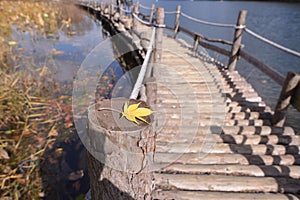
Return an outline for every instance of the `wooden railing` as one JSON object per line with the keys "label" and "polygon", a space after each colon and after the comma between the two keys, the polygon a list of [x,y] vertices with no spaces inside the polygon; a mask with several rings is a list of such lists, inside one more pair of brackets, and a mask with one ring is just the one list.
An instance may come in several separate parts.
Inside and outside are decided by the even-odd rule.
{"label": "wooden railing", "polygon": [[[238,60],[242,58],[246,61],[254,66],[273,80],[282,87],[282,91],[276,106],[273,121],[274,126],[283,126],[285,119],[285,114],[289,105],[293,105],[298,110],[300,110],[300,103],[298,103],[300,99],[300,83],[299,74],[289,72],[285,79],[285,77],[269,66],[252,55],[243,49],[246,47],[242,44],[242,36],[245,31],[258,39],[284,51],[300,58],[300,53],[285,47],[274,42],[255,33],[248,28],[246,28],[246,19],[247,11],[244,10],[240,11],[236,24],[226,24],[210,22],[195,18],[181,11],[181,7],[179,4],[174,11],[166,11],[162,8],[155,9],[154,3],[150,8],[139,3],[139,1],[128,9],[124,9],[124,5],[118,0],[116,5],[111,0],[109,4],[103,6],[103,3],[99,3],[94,2],[95,6],[106,8],[106,14],[109,16],[113,16],[117,10],[120,14],[119,21],[122,22],[121,17],[126,14],[130,14],[133,20],[133,24],[130,28],[126,23],[127,29],[131,28],[135,31],[138,23],[141,23],[147,26],[153,27],[157,27],[155,37],[154,62],[160,63],[161,53],[161,44],[163,28],[165,28],[173,31],[173,36],[176,40],[178,33],[182,32],[190,36],[194,40],[192,50],[196,54],[199,45],[205,48],[219,53],[228,57],[227,69],[230,71],[234,71]],[[230,28],[235,29],[234,37],[232,42],[226,40],[207,37],[197,32],[191,31],[181,26],[180,21],[181,16],[198,23],[218,27]],[[173,27],[164,25],[164,14],[173,14],[175,23]],[[232,47],[230,51],[215,44],[216,43]],[[138,11],[142,8],[149,11],[149,15],[148,16]]]}
{"label": "wooden railing", "polygon": [[[183,32],[193,38],[194,42],[192,50],[196,53],[199,45],[206,48],[226,56],[229,58],[227,67],[229,71],[234,71],[237,62],[240,57],[257,68],[281,86],[282,86],[282,90],[276,106],[274,116],[272,122],[274,126],[283,126],[285,121],[285,114],[290,104],[300,112],[300,75],[295,73],[289,72],[286,78],[275,70],[243,49],[245,47],[242,43],[242,36],[244,31],[245,31],[258,39],[284,51],[300,58],[300,53],[285,47],[267,39],[255,33],[248,28],[246,28],[246,19],[247,11],[244,10],[240,11],[236,24],[225,24],[210,22],[194,18],[182,12],[179,4],[175,11],[169,11],[168,14],[175,14],[174,27],[167,26],[166,28],[174,31],[174,38],[176,38],[179,32]],[[192,21],[208,25],[229,28],[234,28],[235,30],[233,42],[221,39],[210,38],[198,33],[188,30],[180,25],[180,17],[182,16]],[[231,46],[231,51],[213,44],[213,43],[217,43]],[[144,8],[151,10],[150,15],[153,15],[154,5],[148,7],[141,5]]]}

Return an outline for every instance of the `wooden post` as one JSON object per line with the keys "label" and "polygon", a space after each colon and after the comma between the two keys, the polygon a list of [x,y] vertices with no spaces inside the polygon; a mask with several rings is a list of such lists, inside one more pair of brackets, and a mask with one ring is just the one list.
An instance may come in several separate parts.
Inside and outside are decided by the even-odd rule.
{"label": "wooden post", "polygon": [[241,47],[241,43],[243,30],[242,26],[245,26],[247,11],[245,10],[241,10],[243,11],[240,11],[238,19],[236,24],[238,28],[237,27],[235,31],[233,43],[230,55],[228,65],[229,71],[234,71],[236,64],[240,47]]}
{"label": "wooden post", "polygon": [[285,80],[276,106],[274,115],[272,120],[272,124],[275,126],[279,126],[281,127],[284,125],[286,117],[286,112],[291,102],[291,99],[298,85],[300,80],[300,76],[295,73],[291,72],[288,72],[288,73]]}
{"label": "wooden post", "polygon": [[198,54],[197,53],[199,42],[199,35],[195,35],[194,39],[194,43],[193,48],[194,55]]}
{"label": "wooden post", "polygon": [[[162,52],[162,48],[163,32],[163,28],[161,27],[157,27],[156,29],[155,38],[155,42],[154,57],[154,61],[155,63],[159,63],[161,62]],[[164,16],[165,18],[164,12],[164,8],[157,8],[156,11],[156,21],[157,25],[161,26],[164,25]]]}
{"label": "wooden post", "polygon": [[149,18],[149,23],[152,23],[153,19],[154,12],[155,6],[156,5],[152,4],[151,9],[150,15]]}
{"label": "wooden post", "polygon": [[[295,92],[293,94],[291,101],[291,103],[295,109],[297,109],[300,113],[300,81],[299,82],[296,88],[295,87]],[[296,75],[299,77],[299,81],[300,79],[300,74]]]}
{"label": "wooden post", "polygon": [[152,108],[156,105],[157,91],[157,83],[155,77],[150,77],[145,80],[146,84],[146,92],[147,100],[148,106],[149,104]]}
{"label": "wooden post", "polygon": [[[134,5],[133,10],[133,12],[137,17],[139,13],[139,3],[138,2]],[[133,19],[133,30],[137,30],[138,20],[133,16],[132,15]]]}
{"label": "wooden post", "polygon": [[176,9],[175,23],[174,28],[174,38],[176,38],[178,34],[180,22],[180,13],[181,7],[179,4]]}
{"label": "wooden post", "polygon": [[100,3],[100,11],[104,10],[103,2],[101,0]]}
{"label": "wooden post", "polygon": [[112,18],[114,14],[114,9],[113,0],[110,0],[110,17]]}
{"label": "wooden post", "polygon": [[[151,125],[142,124],[138,125],[125,119],[124,117],[120,118],[119,113],[113,112],[106,110],[99,111],[100,108],[111,108],[122,111],[124,103],[130,101],[129,104],[141,102],[141,106],[147,106],[145,102],[130,100],[123,98],[118,98],[114,99],[101,101],[89,108],[88,117],[89,127],[87,139],[88,161],[91,190],[92,199],[99,199],[103,200],[118,199],[128,200],[139,199],[149,199],[152,189],[151,185],[154,178],[150,170],[150,166],[153,165],[153,155],[155,147],[155,133]],[[149,122],[153,121],[153,117],[148,119]]]}
{"label": "wooden post", "polygon": [[[123,3],[120,2],[119,5],[120,18],[122,18],[124,16],[124,12],[123,9],[124,11],[124,7]],[[119,0],[119,1],[120,1],[121,0]]]}

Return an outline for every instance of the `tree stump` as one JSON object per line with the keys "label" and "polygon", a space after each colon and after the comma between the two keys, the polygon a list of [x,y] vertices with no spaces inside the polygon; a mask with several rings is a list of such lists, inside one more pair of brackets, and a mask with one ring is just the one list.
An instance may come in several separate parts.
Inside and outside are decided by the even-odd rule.
{"label": "tree stump", "polygon": [[[150,166],[153,160],[154,142],[154,134],[152,125],[139,121],[139,125],[129,121],[123,117],[117,112],[109,110],[105,110],[97,111],[101,108],[110,108],[122,112],[124,103],[129,101],[129,104],[136,103],[136,100],[130,100],[123,98],[118,98],[109,100],[103,100],[89,108],[88,119],[89,117],[89,140],[88,144],[89,156],[88,155],[90,180],[92,199],[102,199],[106,200],[117,199],[149,199],[152,191],[151,187],[153,176],[150,171]],[[139,107],[147,107],[146,103],[142,102]],[[150,123],[152,119],[149,117],[145,118]]]}

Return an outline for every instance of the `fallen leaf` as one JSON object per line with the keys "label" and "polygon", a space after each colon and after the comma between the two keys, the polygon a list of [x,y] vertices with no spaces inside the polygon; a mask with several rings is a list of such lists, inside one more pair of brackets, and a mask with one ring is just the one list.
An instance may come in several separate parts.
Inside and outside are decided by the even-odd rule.
{"label": "fallen leaf", "polygon": [[14,133],[14,130],[6,130],[4,133],[9,135],[10,134]]}
{"label": "fallen leaf", "polygon": [[0,159],[9,159],[10,158],[6,150],[5,150],[1,148],[0,149]]}
{"label": "fallen leaf", "polygon": [[135,122],[137,124],[139,124],[136,119],[136,118],[148,124],[150,123],[148,122],[143,118],[141,117],[148,116],[154,112],[151,109],[147,108],[139,108],[139,106],[141,103],[141,102],[136,104],[132,104],[128,106],[127,101],[124,105],[122,115],[122,117],[124,117],[130,121]]}
{"label": "fallen leaf", "polygon": [[66,123],[65,124],[65,128],[69,128],[73,126],[73,123],[72,122],[68,122]]}
{"label": "fallen leaf", "polygon": [[18,43],[15,41],[10,41],[7,43],[11,46],[16,46]]}

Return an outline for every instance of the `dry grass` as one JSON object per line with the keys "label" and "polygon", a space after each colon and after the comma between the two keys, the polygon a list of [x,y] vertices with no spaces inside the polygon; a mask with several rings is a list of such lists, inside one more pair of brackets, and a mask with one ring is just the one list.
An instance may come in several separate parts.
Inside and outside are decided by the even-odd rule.
{"label": "dry grass", "polygon": [[[17,47],[18,41],[14,41],[11,37],[13,26],[19,31],[29,33],[32,39],[39,37],[47,38],[52,36],[56,37],[59,31],[73,32],[71,21],[80,20],[77,13],[72,13],[72,7],[69,8],[69,15],[62,15],[63,10],[49,2],[14,2],[0,1],[0,199],[4,198],[9,199],[38,199],[44,196],[43,185],[39,168],[43,155],[47,149],[52,148],[55,141],[62,133],[60,133],[62,129],[67,128],[64,123],[66,116],[70,125],[70,113],[65,114],[62,107],[67,106],[70,112],[70,105],[60,98],[55,98],[55,94],[59,93],[59,84],[54,80],[53,76],[45,65],[40,67],[36,66],[32,59],[22,55]],[[23,52],[27,50],[22,49]]]}

